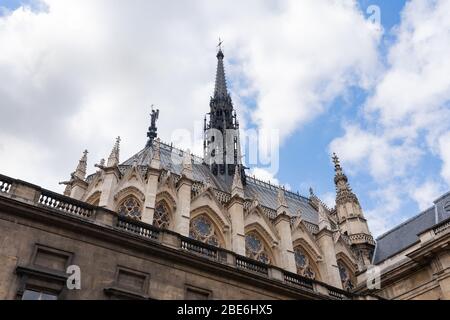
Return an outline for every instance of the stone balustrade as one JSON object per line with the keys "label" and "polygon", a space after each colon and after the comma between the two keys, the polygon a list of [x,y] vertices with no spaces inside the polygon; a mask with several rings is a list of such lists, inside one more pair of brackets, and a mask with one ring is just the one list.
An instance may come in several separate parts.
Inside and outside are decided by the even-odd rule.
{"label": "stone balustrade", "polygon": [[92,224],[105,226],[140,238],[144,241],[148,241],[148,245],[156,243],[197,256],[201,259],[206,259],[232,267],[241,272],[279,282],[287,286],[315,293],[330,299],[352,299],[357,297],[350,293],[333,287],[321,282],[309,279],[282,269],[276,266],[269,265],[237,254],[228,250],[203,243],[180,235],[172,231],[161,229],[134,219],[121,216],[114,212],[100,207],[93,206],[60,194],[49,191],[25,182],[0,175],[0,197],[8,198],[50,210],[54,214],[60,214],[64,216],[70,216]]}

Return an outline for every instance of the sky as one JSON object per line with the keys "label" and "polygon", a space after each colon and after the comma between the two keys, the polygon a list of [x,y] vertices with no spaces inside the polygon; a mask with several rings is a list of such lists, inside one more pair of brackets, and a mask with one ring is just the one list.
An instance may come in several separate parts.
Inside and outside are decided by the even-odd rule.
{"label": "sky", "polygon": [[202,119],[209,110],[209,99],[213,92],[218,38],[222,37],[228,86],[241,123],[242,131],[277,132],[272,146],[279,151],[277,166],[269,166],[262,160],[249,164],[249,173],[308,195],[310,186],[329,206],[334,206],[335,193],[331,155],[335,151],[339,156],[352,188],[359,198],[372,233],[377,236],[432,205],[433,199],[450,190],[450,1],[444,0],[303,0],[248,0],[230,5],[229,1],[59,0],[0,0],[0,173],[34,183],[55,191],[64,190],[58,182],[67,180],[85,149],[89,150],[89,171],[94,173],[94,164],[108,157],[116,137],[121,136],[121,160],[126,160],[145,146],[151,104],[159,107],[158,133],[162,140],[201,154]]}

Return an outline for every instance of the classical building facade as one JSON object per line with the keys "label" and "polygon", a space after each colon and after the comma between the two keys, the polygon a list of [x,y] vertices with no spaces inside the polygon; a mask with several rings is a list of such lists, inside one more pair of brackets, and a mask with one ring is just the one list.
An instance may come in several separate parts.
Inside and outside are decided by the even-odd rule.
{"label": "classical building facade", "polygon": [[[413,299],[446,300],[450,299],[450,192],[436,199],[433,206],[396,227],[378,238],[376,244],[373,260],[373,272],[366,272],[358,275],[359,284],[354,292],[366,293],[370,292],[375,295],[388,299],[399,299],[406,300]],[[372,284],[367,287],[367,280]]]}
{"label": "classical building facade", "polygon": [[[239,124],[226,83],[222,50],[217,56],[217,71],[214,93],[210,101],[210,110],[204,124],[205,137],[203,158],[161,142],[157,135],[156,123],[160,111],[152,111],[147,145],[126,161],[120,161],[120,137],[116,142],[107,160],[96,164],[97,171],[87,176],[87,150],[83,155],[61,195],[6,176],[0,176],[0,299],[106,299],[110,298],[159,299],[363,299],[399,297],[386,292],[368,290],[365,285],[367,272],[373,261],[380,262],[387,257],[380,244],[376,247],[357,197],[352,191],[337,156],[333,157],[336,191],[336,207],[328,208],[312,191],[305,197],[246,175],[241,159]],[[70,290],[67,285],[73,265],[80,270],[81,290]]]}

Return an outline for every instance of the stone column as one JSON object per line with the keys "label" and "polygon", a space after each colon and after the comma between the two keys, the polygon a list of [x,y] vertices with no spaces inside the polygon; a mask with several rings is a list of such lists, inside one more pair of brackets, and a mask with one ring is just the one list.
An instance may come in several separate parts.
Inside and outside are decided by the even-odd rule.
{"label": "stone column", "polygon": [[178,187],[177,191],[178,195],[178,202],[176,210],[174,216],[174,226],[173,231],[187,237],[189,236],[190,218],[191,196],[192,180],[184,176],[178,181]]}
{"label": "stone column", "polygon": [[274,224],[277,230],[280,237],[280,249],[282,261],[281,262],[283,268],[291,272],[296,273],[297,271],[295,260],[295,256],[293,248],[292,235],[290,223],[290,217],[286,214],[280,214],[275,218]]}
{"label": "stone column", "polygon": [[115,210],[114,205],[113,193],[117,185],[119,178],[119,173],[117,167],[106,167],[102,170],[104,170],[104,177],[101,189],[101,194],[99,202],[99,206],[106,208],[113,211]]}
{"label": "stone column", "polygon": [[160,170],[150,167],[149,170],[147,183],[145,189],[145,197],[144,208],[141,221],[148,224],[153,224],[153,218],[154,214],[156,197],[157,193],[158,185],[158,181],[160,174]]}
{"label": "stone column", "polygon": [[336,254],[333,238],[332,232],[327,228],[323,228],[318,233],[316,238],[319,246],[323,254],[323,259],[321,271],[322,271],[323,281],[324,282],[335,287],[342,289],[342,283],[340,277],[339,270],[337,265]]}
{"label": "stone column", "polygon": [[240,255],[245,256],[245,242],[244,219],[244,200],[238,195],[232,196],[232,198],[228,207],[228,211],[231,219],[231,233],[232,251]]}
{"label": "stone column", "polygon": [[74,182],[71,189],[70,197],[75,199],[80,200],[82,199],[87,189],[88,185],[86,182],[78,179],[74,181]]}

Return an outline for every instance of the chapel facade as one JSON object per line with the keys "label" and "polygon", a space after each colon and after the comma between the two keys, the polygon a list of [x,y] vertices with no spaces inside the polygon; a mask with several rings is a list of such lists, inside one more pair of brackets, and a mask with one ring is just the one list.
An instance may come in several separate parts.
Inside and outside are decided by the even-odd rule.
{"label": "chapel facade", "polygon": [[64,196],[29,183],[0,174],[0,299],[50,300],[71,299],[303,299],[365,300],[372,299],[450,299],[450,192],[435,200],[433,206],[373,240],[361,206],[336,155],[332,158],[335,172],[336,200],[334,208],[327,207],[311,190],[307,197],[247,175],[242,159],[238,120],[226,82],[222,49],[217,54],[217,71],[214,91],[204,123],[203,158],[160,141],[157,134],[158,110],[153,110],[145,147],[124,162],[120,158],[120,137],[116,141],[108,158],[95,165],[97,171],[87,174],[87,150],[66,182]]}
{"label": "chapel facade", "polygon": [[308,198],[246,175],[241,159],[239,135],[239,123],[227,86],[224,67],[224,54],[221,49],[217,54],[217,70],[214,92],[210,102],[210,109],[204,121],[204,157],[200,158],[162,142],[157,137],[156,121],[160,111],[152,111],[151,124],[148,133],[148,142],[144,148],[127,160],[120,162],[120,137],[116,142],[108,159],[97,165],[98,171],[86,177],[87,156],[85,152],[70,180],[66,182],[65,195],[78,200],[114,211],[121,215],[221,248],[266,264],[271,264],[308,278],[321,281],[341,289],[350,290],[356,285],[356,274],[363,271],[370,265],[375,244],[357,197],[352,191],[337,156],[332,158],[335,168],[336,208],[328,208],[312,191]]}

